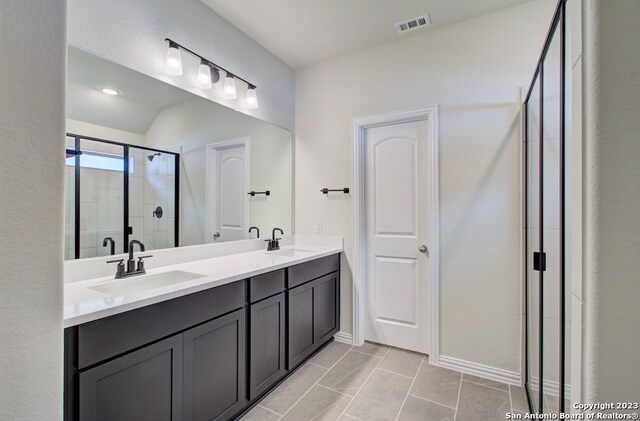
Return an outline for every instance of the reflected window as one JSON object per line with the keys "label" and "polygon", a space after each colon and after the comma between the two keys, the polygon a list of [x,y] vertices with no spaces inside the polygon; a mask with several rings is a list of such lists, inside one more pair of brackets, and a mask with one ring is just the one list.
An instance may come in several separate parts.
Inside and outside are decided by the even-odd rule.
{"label": "reflected window", "polygon": [[[122,171],[124,166],[123,163],[123,156],[119,155],[94,152],[82,151],[80,158],[80,167],[85,168],[112,171]],[[135,161],[133,157],[129,157],[129,173],[135,173]],[[71,156],[65,159],[68,166],[75,166],[75,157]]]}

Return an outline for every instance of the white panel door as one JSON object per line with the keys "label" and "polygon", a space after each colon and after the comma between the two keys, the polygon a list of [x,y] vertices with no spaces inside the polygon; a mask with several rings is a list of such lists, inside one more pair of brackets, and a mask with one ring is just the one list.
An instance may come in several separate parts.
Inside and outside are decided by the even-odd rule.
{"label": "white panel door", "polygon": [[428,278],[427,266],[428,252],[423,246],[427,236],[427,222],[424,217],[427,207],[426,176],[427,120],[365,129],[366,148],[365,199],[367,276],[366,281],[367,298],[365,319],[365,339],[405,349],[426,353],[428,344],[427,296]]}
{"label": "white panel door", "polygon": [[216,210],[217,220],[214,225],[215,241],[223,241],[241,240],[245,238],[245,181],[245,146],[217,150],[216,156]]}

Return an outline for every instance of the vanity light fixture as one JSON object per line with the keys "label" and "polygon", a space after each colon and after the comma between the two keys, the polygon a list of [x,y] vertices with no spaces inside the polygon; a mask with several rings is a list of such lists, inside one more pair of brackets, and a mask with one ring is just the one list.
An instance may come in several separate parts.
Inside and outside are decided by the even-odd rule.
{"label": "vanity light fixture", "polygon": [[175,76],[183,75],[182,68],[181,51],[184,51],[200,59],[200,63],[196,79],[196,86],[202,89],[209,89],[220,80],[220,72],[225,72],[226,75],[223,88],[223,97],[227,99],[237,99],[236,78],[247,84],[246,103],[246,107],[250,109],[258,109],[258,101],[256,92],[257,86],[243,79],[185,47],[166,37],[165,41],[169,43],[165,65],[165,73]]}
{"label": "vanity light fixture", "polygon": [[223,93],[224,97],[228,99],[236,99],[237,97],[237,93],[234,75],[230,74],[227,74],[224,84]]}
{"label": "vanity light fixture", "polygon": [[246,98],[246,102],[247,108],[253,109],[257,109],[259,107],[258,102],[255,86],[250,85],[247,91]]}
{"label": "vanity light fixture", "polygon": [[206,89],[212,89],[212,78],[211,69],[205,60],[201,60],[201,64],[199,66],[198,72],[196,80],[196,84],[199,88]]}
{"label": "vanity light fixture", "polygon": [[183,74],[181,54],[180,52],[179,45],[172,41],[168,40],[169,44],[166,57],[165,66],[165,72],[170,75],[179,76]]}
{"label": "vanity light fixture", "polygon": [[101,89],[101,92],[107,95],[109,95],[114,96],[119,94],[119,92],[115,89],[107,87],[105,87]]}

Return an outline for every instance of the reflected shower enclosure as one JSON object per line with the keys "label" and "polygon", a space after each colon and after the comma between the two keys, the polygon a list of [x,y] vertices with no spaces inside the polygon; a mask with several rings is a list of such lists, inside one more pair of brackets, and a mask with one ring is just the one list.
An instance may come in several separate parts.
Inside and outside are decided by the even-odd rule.
{"label": "reflected shower enclosure", "polygon": [[165,151],[74,134],[67,134],[66,145],[65,194],[65,259],[87,258],[128,252],[129,240],[141,240],[148,250],[179,246],[179,153]]}

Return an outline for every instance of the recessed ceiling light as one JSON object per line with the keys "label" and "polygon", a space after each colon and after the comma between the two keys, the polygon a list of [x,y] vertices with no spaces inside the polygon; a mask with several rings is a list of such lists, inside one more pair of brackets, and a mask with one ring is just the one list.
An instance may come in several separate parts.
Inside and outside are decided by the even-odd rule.
{"label": "recessed ceiling light", "polygon": [[116,89],[106,87],[101,89],[101,92],[107,95],[111,95],[114,96],[119,94],[119,93]]}

